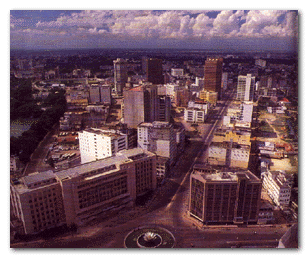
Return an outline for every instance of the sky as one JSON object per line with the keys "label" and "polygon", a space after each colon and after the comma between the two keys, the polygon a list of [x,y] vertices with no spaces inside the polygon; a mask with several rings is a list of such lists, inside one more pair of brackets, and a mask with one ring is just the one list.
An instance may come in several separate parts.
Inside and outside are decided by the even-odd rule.
{"label": "sky", "polygon": [[87,48],[174,48],[231,50],[292,51],[297,50],[298,26],[298,12],[290,10],[207,10],[86,10],[17,10],[10,10],[10,49],[64,49]]}

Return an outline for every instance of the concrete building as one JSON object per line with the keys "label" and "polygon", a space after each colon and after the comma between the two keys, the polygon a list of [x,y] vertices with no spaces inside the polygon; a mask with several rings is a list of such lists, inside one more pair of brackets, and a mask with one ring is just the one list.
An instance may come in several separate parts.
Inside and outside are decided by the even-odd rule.
{"label": "concrete building", "polygon": [[150,58],[146,59],[146,81],[155,84],[164,84],[163,68],[161,59],[153,58]]}
{"label": "concrete building", "polygon": [[112,130],[106,130],[90,128],[78,133],[79,143],[79,147],[81,158],[81,163],[83,164],[115,155],[115,153],[128,148],[128,144],[127,135],[124,134],[118,131]]}
{"label": "concrete building", "polygon": [[141,123],[138,127],[138,147],[154,153],[158,156],[168,158],[170,166],[175,162],[176,157],[177,153],[176,132],[172,124],[165,122],[154,121],[153,123]]}
{"label": "concrete building", "polygon": [[229,167],[247,169],[248,167],[250,151],[250,145],[242,145],[232,142],[213,142],[208,146],[207,160],[210,165],[216,165]]}
{"label": "concrete building", "polygon": [[158,95],[157,98],[157,121],[166,122],[170,122],[171,114],[171,100],[169,96],[165,95]]}
{"label": "concrete building", "polygon": [[251,101],[253,100],[255,84],[255,77],[251,77],[253,76],[251,74],[247,74],[247,76],[238,76],[237,95],[237,99],[241,101]]}
{"label": "concrete building", "polygon": [[247,131],[243,130],[236,130],[225,128],[217,128],[213,135],[212,143],[213,142],[233,142],[242,145],[250,145],[250,141],[251,133]]}
{"label": "concrete building", "polygon": [[10,191],[11,213],[20,221],[22,222],[23,230],[23,234],[31,234],[46,230],[47,229],[57,227],[65,224],[65,215],[64,211],[61,184],[53,171],[46,171],[48,172],[34,173],[11,182]]}
{"label": "concrete building", "polygon": [[171,71],[171,75],[175,77],[183,77],[184,75],[184,69],[180,69],[172,68]]}
{"label": "concrete building", "polygon": [[157,114],[158,110],[157,103],[157,87],[153,85],[140,85],[142,86],[135,87],[131,89],[124,91],[124,122],[128,127],[136,129],[139,124],[143,122],[152,122],[157,120]]}
{"label": "concrete building", "polygon": [[262,184],[260,179],[259,179],[249,171],[237,172],[229,172],[205,173],[197,171],[194,171],[190,176],[189,210],[190,215],[195,218],[206,224],[213,223],[228,223],[241,224],[256,223],[258,219],[258,215],[260,206]]}
{"label": "concrete building", "polygon": [[204,123],[205,120],[207,115],[206,111],[204,109],[189,107],[184,109],[184,121],[194,123]]}
{"label": "concrete building", "polygon": [[218,100],[218,96],[219,96],[217,92],[212,92],[205,90],[201,90],[199,94],[199,98],[204,101],[205,101],[214,106],[216,106],[217,100]]}
{"label": "concrete building", "polygon": [[255,65],[259,66],[263,68],[266,67],[266,60],[258,59],[255,60]]}
{"label": "concrete building", "polygon": [[139,148],[121,151],[112,157],[74,167],[54,173],[51,171],[33,174],[19,179],[11,183],[11,206],[13,210],[13,214],[23,223],[24,233],[29,234],[37,233],[43,230],[63,225],[81,225],[98,217],[103,217],[108,215],[112,211],[116,211],[123,208],[133,206],[137,197],[143,195],[156,188],[156,155]]}
{"label": "concrete building", "polygon": [[228,87],[228,74],[227,72],[223,72],[222,74],[222,78],[221,87],[224,92]]}
{"label": "concrete building", "polygon": [[211,92],[217,92],[218,96],[218,100],[220,98],[221,90],[222,70],[223,63],[223,59],[221,58],[209,58],[205,61],[204,74],[204,90]]}
{"label": "concrete building", "polygon": [[123,91],[123,89],[125,86],[126,85],[128,76],[127,71],[127,61],[121,58],[116,58],[118,59],[113,61],[114,65],[114,88],[116,93],[120,95],[122,95]]}
{"label": "concrete building", "polygon": [[292,182],[291,179],[291,175],[289,175],[281,171],[270,171],[262,173],[263,182],[263,186],[267,191],[270,197],[276,205],[282,208],[287,207],[289,206],[291,195],[291,186]]}

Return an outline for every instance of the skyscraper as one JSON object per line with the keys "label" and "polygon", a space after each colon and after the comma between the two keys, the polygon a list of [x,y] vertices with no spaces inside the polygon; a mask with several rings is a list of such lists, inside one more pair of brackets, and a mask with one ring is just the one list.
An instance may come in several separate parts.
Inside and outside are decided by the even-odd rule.
{"label": "skyscraper", "polygon": [[139,124],[143,122],[152,122],[156,120],[157,114],[157,87],[152,85],[144,85],[136,87],[124,91],[124,122],[128,127],[136,129]]}
{"label": "skyscraper", "polygon": [[162,65],[162,60],[160,59],[152,58],[148,58],[146,61],[146,80],[154,84],[164,84],[164,79]]}
{"label": "skyscraper", "polygon": [[115,92],[120,95],[123,93],[123,88],[124,88],[127,81],[128,76],[127,73],[127,63],[124,59],[120,58],[117,58],[119,59],[113,61],[114,63],[114,76]]}
{"label": "skyscraper", "polygon": [[217,92],[219,97],[220,96],[221,90],[222,70],[223,60],[222,58],[209,58],[205,61],[204,78],[204,90],[211,92]]}
{"label": "skyscraper", "polygon": [[237,95],[237,99],[243,101],[252,101],[253,99],[254,90],[255,84],[255,77],[252,77],[251,74],[247,74],[247,76],[238,76]]}

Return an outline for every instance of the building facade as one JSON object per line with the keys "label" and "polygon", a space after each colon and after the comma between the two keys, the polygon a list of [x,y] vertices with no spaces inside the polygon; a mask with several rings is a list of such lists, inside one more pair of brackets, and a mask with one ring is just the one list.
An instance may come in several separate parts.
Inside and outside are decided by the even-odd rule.
{"label": "building facade", "polygon": [[133,206],[136,198],[156,188],[156,155],[139,148],[121,151],[112,157],[74,167],[54,173],[51,171],[33,174],[19,179],[11,183],[11,206],[14,214],[23,224],[24,234],[33,234],[51,228],[63,225],[81,225],[90,221],[98,217],[108,216],[111,211],[115,211]]}
{"label": "building facade", "polygon": [[274,202],[277,206],[284,208],[289,206],[291,195],[291,177],[281,171],[270,171],[262,173],[263,182],[263,186],[267,191],[270,197]]}
{"label": "building facade", "polygon": [[171,166],[175,161],[177,153],[176,132],[172,124],[165,122],[154,121],[153,123],[141,123],[138,127],[138,147],[152,152],[161,157],[168,158]]}
{"label": "building facade", "polygon": [[116,93],[120,95],[122,95],[123,91],[123,89],[125,86],[127,82],[128,77],[127,70],[127,63],[124,59],[120,58],[116,58],[118,59],[113,61],[114,65],[114,88]]}
{"label": "building facade", "polygon": [[212,174],[195,171],[190,175],[190,187],[189,210],[190,215],[206,224],[211,223],[232,223],[236,224],[251,223],[257,223],[261,197],[261,192],[262,184],[260,179],[259,179],[249,171],[241,172],[222,172],[212,173]]}
{"label": "building facade", "polygon": [[150,58],[146,59],[146,81],[155,84],[164,84],[163,68],[161,59],[153,58]]}
{"label": "building facade", "polygon": [[81,162],[82,164],[100,159],[106,158],[114,155],[119,151],[123,150],[128,149],[128,142],[127,135],[118,131],[112,130],[106,130],[91,128],[78,133],[79,143],[79,147],[81,158]]}
{"label": "building facade", "polygon": [[254,78],[251,74],[247,74],[247,76],[238,76],[237,93],[237,99],[241,101],[253,101],[254,92],[255,84],[255,76]]}
{"label": "building facade", "polygon": [[204,76],[204,90],[212,92],[217,92],[218,94],[218,98],[219,98],[221,91],[222,70],[223,60],[222,58],[221,58],[209,58],[205,61]]}

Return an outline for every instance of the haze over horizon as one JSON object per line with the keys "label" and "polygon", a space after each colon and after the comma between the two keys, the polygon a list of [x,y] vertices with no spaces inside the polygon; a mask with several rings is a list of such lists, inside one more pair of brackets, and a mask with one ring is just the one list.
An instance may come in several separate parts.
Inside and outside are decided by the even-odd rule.
{"label": "haze over horizon", "polygon": [[157,10],[143,10],[139,11],[111,10],[80,11],[58,10],[10,10],[10,43],[11,49],[23,49],[28,50],[51,49],[108,48],[128,48],[161,49],[165,48],[182,49],[213,49],[223,51],[229,50],[234,51],[244,50],[249,51],[297,51],[298,37],[298,12],[283,10],[217,11],[202,10],[198,11],[188,10]]}

